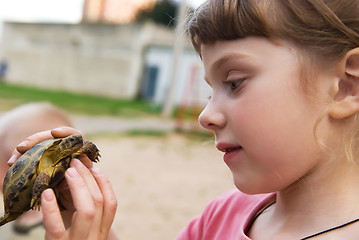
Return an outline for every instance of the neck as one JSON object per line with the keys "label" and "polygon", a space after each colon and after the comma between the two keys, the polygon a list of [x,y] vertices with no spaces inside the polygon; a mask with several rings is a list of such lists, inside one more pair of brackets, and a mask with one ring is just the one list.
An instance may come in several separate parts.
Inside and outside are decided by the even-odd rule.
{"label": "neck", "polygon": [[[359,171],[357,167],[348,163],[343,165],[332,168],[325,168],[321,167],[322,171],[317,170],[315,174],[309,174],[288,188],[278,192],[277,197],[277,202],[272,213],[273,220],[276,219],[279,229],[288,229],[292,228],[301,229],[301,232],[308,235],[329,228],[339,225],[359,217],[359,207],[357,203],[359,196]],[[333,171],[328,170],[333,168]]]}
{"label": "neck", "polygon": [[349,164],[346,166],[335,166],[333,172],[325,168],[320,168],[323,170],[318,170],[315,175],[310,173],[287,188],[278,192],[277,205],[278,205],[287,211],[293,211],[300,206],[299,212],[304,209],[313,207],[317,209],[325,208],[326,204],[337,205],[343,205],[344,202],[352,202],[356,205],[359,198],[359,168],[353,164]]}

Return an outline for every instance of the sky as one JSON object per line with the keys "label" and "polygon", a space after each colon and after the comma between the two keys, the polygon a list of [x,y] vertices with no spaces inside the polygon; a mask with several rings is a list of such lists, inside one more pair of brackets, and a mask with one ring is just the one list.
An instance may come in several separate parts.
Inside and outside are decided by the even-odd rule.
{"label": "sky", "polygon": [[[35,22],[56,22],[73,23],[77,23],[81,20],[83,4],[84,0],[0,0],[0,39],[2,34],[2,24],[4,20],[14,21]],[[189,4],[195,8],[199,6],[199,5],[206,0],[186,0],[188,4]]]}
{"label": "sky", "polygon": [[[73,23],[79,22],[82,14],[83,0],[0,0],[0,23],[4,20],[30,21],[64,22]],[[195,7],[199,6],[204,0],[187,0],[188,3]]]}
{"label": "sky", "polygon": [[29,21],[43,21],[66,22],[78,22],[81,17],[83,2],[83,0],[0,0],[0,21],[6,20]]}

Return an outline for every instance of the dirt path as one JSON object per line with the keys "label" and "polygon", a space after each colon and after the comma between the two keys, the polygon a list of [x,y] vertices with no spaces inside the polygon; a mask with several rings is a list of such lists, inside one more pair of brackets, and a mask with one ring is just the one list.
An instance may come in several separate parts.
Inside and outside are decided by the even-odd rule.
{"label": "dirt path", "polygon": [[[179,232],[195,215],[199,214],[210,200],[222,193],[233,188],[232,178],[230,172],[223,162],[222,155],[215,149],[213,140],[200,140],[173,133],[175,123],[161,119],[118,119],[120,118],[74,116],[73,119],[76,127],[91,138],[98,146],[102,155],[101,162],[97,165],[109,178],[114,188],[119,204],[113,227],[122,240],[173,240]],[[160,130],[170,132],[164,136],[132,136],[117,134],[134,129]],[[116,134],[108,135],[101,133],[115,132]]]}
{"label": "dirt path", "polygon": [[107,132],[122,132],[130,130],[146,130],[150,129],[153,130],[170,131],[174,129],[175,125],[174,121],[162,118],[154,118],[126,119],[117,117],[113,117],[103,116],[93,117],[77,115],[73,115],[71,118],[77,128],[86,134],[93,134]]}
{"label": "dirt path", "polygon": [[[192,218],[200,213],[208,202],[216,196],[230,189],[234,188],[230,172],[222,159],[222,155],[214,146],[213,140],[195,140],[183,135],[175,134],[172,130],[176,127],[173,121],[162,119],[125,119],[106,117],[89,118],[84,116],[72,116],[75,126],[87,135],[92,136],[92,140],[98,145],[102,154],[102,161],[98,166],[103,170],[113,184],[119,204],[115,220],[114,227],[123,240],[167,240],[174,239],[179,232]],[[101,137],[101,133],[115,132],[119,133],[134,129],[139,130],[159,130],[169,132],[166,136],[152,137],[141,137],[113,135]]]}
{"label": "dirt path", "polygon": [[98,136],[92,139],[102,151],[102,161],[98,166],[103,170],[113,184],[119,203],[118,209],[114,224],[117,233],[125,240],[164,240],[175,239],[176,235],[190,219],[202,211],[206,203],[216,196],[233,187],[231,174],[223,162],[221,154],[214,148],[212,140],[204,142],[190,139],[179,134],[171,134],[160,137],[138,137],[122,136],[109,138]]}

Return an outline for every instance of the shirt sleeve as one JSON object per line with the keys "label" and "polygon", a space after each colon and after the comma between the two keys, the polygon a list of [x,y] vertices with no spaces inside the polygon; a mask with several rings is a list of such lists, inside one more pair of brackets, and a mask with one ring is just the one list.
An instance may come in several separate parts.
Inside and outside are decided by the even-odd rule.
{"label": "shirt sleeve", "polygon": [[196,217],[189,222],[185,228],[181,231],[176,240],[200,240],[204,239],[204,236],[206,232],[206,227],[208,224],[209,220],[213,214],[212,215],[213,209],[214,207],[215,209],[216,201],[215,199],[214,201],[210,202],[205,209],[202,214]]}
{"label": "shirt sleeve", "polygon": [[271,194],[247,195],[240,192],[238,189],[226,193],[211,201],[206,207],[201,215],[191,220],[185,228],[180,233],[177,238],[177,240],[212,240],[235,239],[249,239],[245,233],[247,227],[257,212],[275,196]]}
{"label": "shirt sleeve", "polygon": [[239,193],[237,189],[226,193],[219,197],[213,200],[207,205],[202,214],[198,216],[191,220],[188,224],[180,233],[177,238],[177,240],[197,240],[218,239],[218,230],[223,227],[225,223],[227,218],[231,218],[233,211],[229,212],[227,208],[231,205],[231,199],[233,199],[233,195],[237,195]]}

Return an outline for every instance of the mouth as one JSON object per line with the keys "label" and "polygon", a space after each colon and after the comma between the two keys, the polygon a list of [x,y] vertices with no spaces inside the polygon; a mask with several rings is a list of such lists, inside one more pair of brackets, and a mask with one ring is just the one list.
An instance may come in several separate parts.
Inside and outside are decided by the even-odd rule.
{"label": "mouth", "polygon": [[242,148],[242,146],[238,145],[229,144],[223,143],[218,143],[216,146],[216,148],[220,151],[225,153],[229,153],[237,150],[241,150]]}
{"label": "mouth", "polygon": [[225,149],[224,152],[227,153],[238,150],[242,149],[242,147],[240,146],[236,146],[238,147],[230,147]]}
{"label": "mouth", "polygon": [[242,152],[243,147],[240,145],[233,144],[227,143],[221,142],[223,143],[217,143],[216,146],[218,150],[224,153],[223,160],[224,158],[224,161],[227,165],[231,165],[233,161],[231,160],[236,159],[236,163],[237,162],[239,158],[238,157],[240,152]]}

